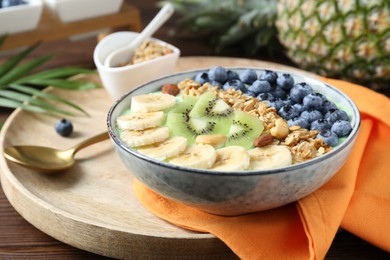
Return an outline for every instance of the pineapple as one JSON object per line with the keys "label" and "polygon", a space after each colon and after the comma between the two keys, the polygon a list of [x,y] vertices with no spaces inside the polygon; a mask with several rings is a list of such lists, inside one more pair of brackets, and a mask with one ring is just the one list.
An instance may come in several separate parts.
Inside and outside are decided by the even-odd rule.
{"label": "pineapple", "polygon": [[277,6],[277,16],[276,25],[280,42],[287,47],[287,55],[302,68],[313,71],[321,75],[345,79],[366,84],[374,83],[373,87],[385,86],[389,87],[390,75],[390,2],[385,0],[308,0],[279,0]]}
{"label": "pineapple", "polygon": [[219,49],[232,44],[244,44],[247,50],[255,53],[263,46],[277,46],[272,41],[276,39],[285,47],[287,56],[299,66],[305,69],[324,76],[344,79],[363,84],[376,89],[383,88],[390,89],[390,2],[386,0],[170,0],[175,6],[177,12],[183,14],[182,18],[178,21],[180,26],[196,32],[209,32],[213,37],[213,42]]}

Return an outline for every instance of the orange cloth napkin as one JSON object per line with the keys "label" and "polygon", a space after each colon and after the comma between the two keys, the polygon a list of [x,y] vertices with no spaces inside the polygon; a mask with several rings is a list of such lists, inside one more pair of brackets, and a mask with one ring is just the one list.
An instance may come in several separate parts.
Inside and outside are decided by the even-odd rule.
{"label": "orange cloth napkin", "polygon": [[178,226],[193,230],[212,233],[226,244],[242,259],[323,259],[329,249],[339,226],[380,248],[390,253],[390,99],[365,87],[334,79],[322,78],[326,82],[337,87],[353,99],[361,112],[362,122],[360,131],[354,148],[347,161],[337,174],[321,188],[310,195],[292,204],[275,209],[241,216],[231,217],[216,216],[164,198],[150,190],[138,181],[134,181],[134,190],[137,197],[148,209],[158,216]]}

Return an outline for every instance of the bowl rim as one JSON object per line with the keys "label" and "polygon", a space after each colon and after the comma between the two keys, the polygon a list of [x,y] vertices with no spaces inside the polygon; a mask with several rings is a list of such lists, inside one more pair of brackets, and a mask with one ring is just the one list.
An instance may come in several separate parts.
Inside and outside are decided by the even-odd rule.
{"label": "bowl rim", "polygon": [[[211,67],[199,69],[188,70],[164,76],[154,80],[145,83],[128,92],[118,99],[114,103],[110,108],[107,115],[107,122],[106,120],[109,135],[114,144],[132,155],[140,159],[161,167],[169,169],[173,169],[187,172],[193,174],[197,174],[219,176],[258,176],[276,174],[293,171],[307,167],[329,158],[335,156],[350,144],[357,137],[361,124],[361,116],[358,108],[352,99],[346,94],[334,86],[323,81],[309,76],[291,71],[271,69],[279,74],[281,73],[288,73],[293,76],[300,77],[304,80],[308,79],[322,84],[336,92],[345,99],[351,107],[355,118],[356,124],[349,135],[341,144],[327,153],[318,157],[302,162],[285,167],[265,170],[256,170],[234,171],[229,172],[185,167],[168,163],[142,154],[124,144],[116,134],[113,126],[111,123],[112,116],[116,108],[123,100],[134,92],[150,84],[165,80],[169,78],[189,74],[195,75],[198,72],[203,72]],[[266,68],[236,66],[230,67],[225,65],[224,68],[233,70],[242,69],[252,69],[259,71],[270,70]]]}

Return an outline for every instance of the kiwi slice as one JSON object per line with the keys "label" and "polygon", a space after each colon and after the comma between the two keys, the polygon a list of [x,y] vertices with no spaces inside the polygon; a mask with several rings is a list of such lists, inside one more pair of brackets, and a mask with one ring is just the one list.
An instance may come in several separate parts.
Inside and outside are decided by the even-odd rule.
{"label": "kiwi slice", "polygon": [[193,144],[195,140],[198,135],[202,135],[219,134],[227,135],[231,124],[227,125],[221,122],[214,121],[204,117],[199,118],[190,116],[190,113],[197,101],[193,99],[187,98],[180,102],[176,105],[175,108],[168,112],[167,119],[167,126],[170,130],[173,136],[182,136],[186,138],[189,144]]}
{"label": "kiwi slice", "polygon": [[233,117],[233,109],[223,100],[218,98],[215,93],[211,92],[206,92],[200,96],[197,101],[190,113],[190,117],[201,118],[206,118],[213,121],[218,122],[225,124],[231,124]]}
{"label": "kiwi slice", "polygon": [[264,128],[263,124],[259,118],[255,116],[249,114],[240,110],[235,110],[234,115],[226,143],[226,146],[230,146],[237,145],[244,147],[245,149],[249,149],[253,147],[253,143],[256,138],[260,136]]}

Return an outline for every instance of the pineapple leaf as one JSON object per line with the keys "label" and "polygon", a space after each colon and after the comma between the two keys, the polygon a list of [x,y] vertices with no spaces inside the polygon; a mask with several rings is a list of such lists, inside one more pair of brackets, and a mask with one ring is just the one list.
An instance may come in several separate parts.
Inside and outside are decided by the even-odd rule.
{"label": "pineapple leaf", "polygon": [[23,92],[32,95],[61,103],[73,108],[79,111],[88,116],[89,116],[88,112],[87,112],[79,106],[71,102],[52,94],[46,92],[40,91],[34,88],[15,84],[8,86],[12,89],[14,89],[20,92]]}

